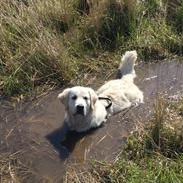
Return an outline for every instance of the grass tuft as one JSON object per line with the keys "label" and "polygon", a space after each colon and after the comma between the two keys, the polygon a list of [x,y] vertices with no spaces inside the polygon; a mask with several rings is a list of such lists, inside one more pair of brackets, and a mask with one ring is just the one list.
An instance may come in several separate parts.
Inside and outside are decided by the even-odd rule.
{"label": "grass tuft", "polygon": [[109,50],[119,47],[118,43],[120,39],[124,41],[128,39],[134,30],[135,29],[134,18],[134,12],[133,14],[134,7],[133,7],[122,1],[112,0],[106,0],[104,1],[98,2],[97,5],[93,5],[93,9],[92,9],[90,14],[87,18],[85,22],[82,27],[83,27],[82,32],[83,30],[84,34],[82,37],[84,45],[89,49],[97,49],[95,48]]}

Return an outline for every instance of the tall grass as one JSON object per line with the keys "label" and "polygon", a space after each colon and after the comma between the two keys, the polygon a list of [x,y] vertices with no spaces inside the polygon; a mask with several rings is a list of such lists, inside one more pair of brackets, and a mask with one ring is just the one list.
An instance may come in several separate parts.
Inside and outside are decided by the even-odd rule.
{"label": "tall grass", "polygon": [[[115,55],[130,49],[136,49],[142,59],[156,58],[163,58],[167,56],[177,54],[182,55],[183,47],[182,24],[182,13],[183,5],[182,1],[166,1],[154,0],[148,1],[126,0],[104,0],[100,1],[70,0],[49,0],[45,1],[41,0],[5,0],[0,2],[0,91],[2,95],[10,96],[35,91],[38,86],[49,85],[62,85],[78,77],[78,73],[92,72],[100,69],[102,65],[112,68],[114,64],[113,60],[106,64],[102,56],[106,52],[110,52],[111,55]],[[173,4],[171,9],[169,4]],[[171,14],[167,12],[175,12]]]}
{"label": "tall grass", "polygon": [[75,75],[77,71],[76,58],[69,54],[69,50],[65,47],[61,36],[67,29],[71,20],[69,19],[71,15],[65,11],[70,9],[69,4],[64,5],[64,1],[58,1],[54,0],[48,1],[41,1],[30,1],[26,5],[20,1],[1,1],[0,8],[1,6],[1,27],[0,31],[1,39],[0,48],[1,62],[1,88],[3,93],[9,95],[20,93],[34,89],[35,86],[44,84],[44,83],[53,81],[59,83],[64,83],[71,80]]}

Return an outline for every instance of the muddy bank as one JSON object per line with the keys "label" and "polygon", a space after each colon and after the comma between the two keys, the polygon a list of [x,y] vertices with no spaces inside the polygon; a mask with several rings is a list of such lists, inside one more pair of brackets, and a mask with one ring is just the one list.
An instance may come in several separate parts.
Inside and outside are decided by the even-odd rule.
{"label": "muddy bank", "polygon": [[[152,114],[154,100],[159,93],[170,99],[172,98],[177,99],[183,92],[183,63],[175,61],[164,61],[160,63],[142,63],[137,66],[137,74],[138,78],[135,81],[144,92],[145,98],[145,104],[131,110],[127,113],[123,112],[110,118],[106,124],[96,130],[92,130],[87,133],[67,133],[67,128],[63,126],[64,113],[64,109],[60,102],[57,99],[57,94],[61,91],[55,91],[37,101],[25,103],[15,108],[9,103],[1,100],[0,113],[0,131],[1,141],[0,152],[15,152],[19,151],[21,160],[30,166],[34,176],[30,178],[28,182],[41,182],[42,179],[51,179],[58,183],[62,178],[67,167],[67,166],[78,165],[80,166],[87,163],[91,159],[105,160],[109,161],[114,159],[118,155],[126,140],[126,138],[131,131],[142,123],[146,122]],[[94,89],[101,85],[101,80],[98,84],[95,80]]]}

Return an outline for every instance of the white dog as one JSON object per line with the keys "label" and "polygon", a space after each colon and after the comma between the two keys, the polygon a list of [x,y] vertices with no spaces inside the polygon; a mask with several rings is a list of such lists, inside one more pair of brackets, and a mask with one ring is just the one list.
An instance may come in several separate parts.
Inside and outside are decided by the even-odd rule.
{"label": "white dog", "polygon": [[109,81],[102,86],[97,90],[97,95],[100,97],[106,97],[110,98],[112,102],[112,106],[108,109],[108,113],[109,115],[113,115],[125,109],[135,105],[137,106],[138,104],[143,103],[143,92],[135,85],[133,81],[136,76],[134,68],[135,64],[135,62],[137,59],[137,52],[135,51],[127,51],[123,56],[121,60],[121,65],[120,63],[119,70],[120,78],[118,79],[113,80]]}
{"label": "white dog", "polygon": [[137,58],[137,54],[136,51],[128,51],[122,58],[121,63],[119,69],[120,75],[120,79],[117,79],[109,81],[101,87],[95,92],[92,88],[78,86],[66,89],[58,95],[58,97],[64,105],[66,110],[65,122],[67,123],[71,130],[76,130],[74,131],[80,132],[85,131],[91,128],[100,126],[100,125],[107,120],[107,116],[115,114],[119,112],[134,105],[139,105],[137,104],[143,103],[143,94],[133,82],[133,81],[136,76],[134,69],[135,62]]}
{"label": "white dog", "polygon": [[58,97],[64,105],[66,110],[65,119],[64,121],[67,123],[71,130],[76,130],[74,131],[80,132],[85,131],[91,128],[97,127],[107,120],[107,112],[104,105],[99,101],[98,97],[93,89],[86,87],[77,86],[75,87],[69,88],[64,90],[63,92],[58,95]]}

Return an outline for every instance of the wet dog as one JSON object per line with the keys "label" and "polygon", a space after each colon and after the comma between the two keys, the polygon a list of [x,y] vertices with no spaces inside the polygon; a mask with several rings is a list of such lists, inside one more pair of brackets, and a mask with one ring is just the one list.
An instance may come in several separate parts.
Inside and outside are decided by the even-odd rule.
{"label": "wet dog", "polygon": [[97,95],[93,89],[86,87],[77,86],[70,88],[66,89],[61,93],[58,96],[58,97],[64,105],[66,110],[65,119],[65,121],[68,125],[70,129],[79,132],[85,131],[91,128],[94,128],[99,126],[104,122],[107,120],[107,112],[104,105],[100,102]]}
{"label": "wet dog", "polygon": [[107,120],[107,116],[114,115],[132,106],[137,105],[143,102],[143,92],[135,85],[133,81],[136,76],[134,68],[135,62],[137,58],[137,54],[136,51],[128,51],[122,56],[121,63],[119,67],[119,72],[120,76],[119,79],[116,79],[109,81],[99,88],[96,92],[92,89],[88,87],[77,86],[70,88],[65,89],[65,90],[57,96],[64,105],[66,110],[65,121],[67,123],[71,130],[76,130],[74,131],[81,132],[86,131],[91,128],[97,127]]}

